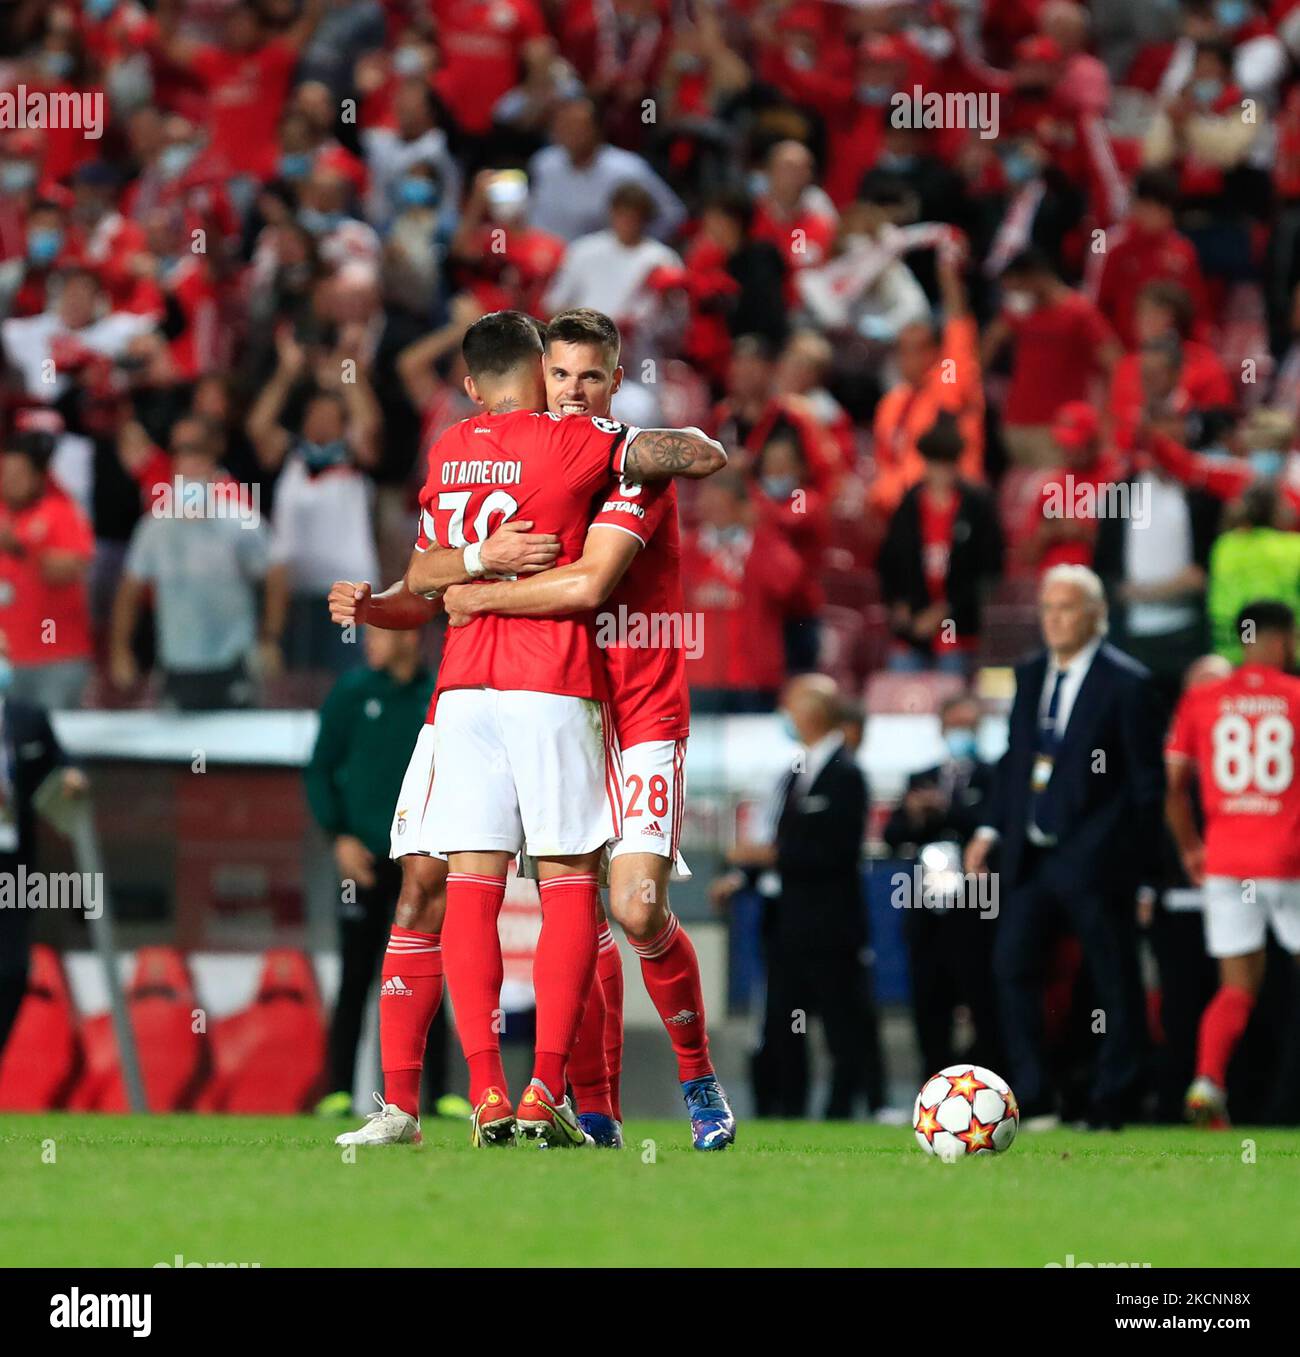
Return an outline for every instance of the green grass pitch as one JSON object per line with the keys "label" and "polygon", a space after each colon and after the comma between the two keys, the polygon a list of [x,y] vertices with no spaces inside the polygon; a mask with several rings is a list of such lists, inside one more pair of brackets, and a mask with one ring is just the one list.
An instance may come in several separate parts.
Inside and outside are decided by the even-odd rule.
{"label": "green grass pitch", "polygon": [[1142,1128],[1118,1134],[1023,1134],[1008,1154],[945,1165],[920,1153],[909,1129],[850,1124],[741,1123],[739,1144],[718,1155],[692,1152],[684,1121],[629,1123],[626,1151],[470,1150],[463,1125],[428,1120],[424,1146],[357,1151],[353,1164],[330,1142],[341,1124],[308,1118],[49,1116],[0,1115],[0,1266],[141,1266],[175,1262],[277,1266],[577,1265],[582,1266],[1027,1266],[1129,1263],[1157,1267],[1293,1265],[1300,1249],[1300,1135],[1275,1128],[1204,1134],[1182,1129]]}

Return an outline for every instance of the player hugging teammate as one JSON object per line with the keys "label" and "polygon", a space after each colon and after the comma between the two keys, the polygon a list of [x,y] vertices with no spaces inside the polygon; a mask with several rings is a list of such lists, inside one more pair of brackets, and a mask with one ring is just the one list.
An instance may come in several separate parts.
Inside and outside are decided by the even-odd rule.
{"label": "player hugging teammate", "polygon": [[[609,843],[610,908],[640,958],[643,980],[673,1044],[696,1149],[721,1149],[734,1139],[734,1119],[710,1063],[697,958],[669,905],[668,881],[679,859],[689,702],[680,647],[596,646],[593,611],[606,603],[619,615],[682,616],[675,475],[706,476],[726,463],[722,448],[697,430],[638,430],[608,417],[621,378],[618,332],[610,318],[586,309],[556,316],[542,341],[536,321],[510,311],[483,317],[464,336],[468,393],[487,411],[452,428],[431,448],[417,544],[403,583],[373,597],[367,584],[338,583],[329,600],[334,620],[390,627],[419,626],[445,604],[451,623],[435,696],[406,775],[394,818],[391,853],[403,863],[403,884],[383,971],[380,1005],[385,1091],[379,1112],[339,1143],[380,1144],[419,1140],[419,1079],[425,1036],[441,997],[443,953],[470,1075],[474,1145],[511,1144],[519,1136],[554,1145],[621,1145],[622,974],[620,957],[599,900],[597,874]],[[536,864],[544,920],[533,967],[538,1019],[534,1075],[516,1113],[505,1086],[498,1042],[502,965],[497,926],[509,857],[522,848]],[[564,1091],[570,1083],[579,1108],[575,1116]]]}

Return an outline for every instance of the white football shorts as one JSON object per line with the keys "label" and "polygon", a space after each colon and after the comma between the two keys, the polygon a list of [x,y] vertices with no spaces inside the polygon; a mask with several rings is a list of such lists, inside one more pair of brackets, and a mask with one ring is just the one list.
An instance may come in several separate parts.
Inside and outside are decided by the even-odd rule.
{"label": "white football shorts", "polygon": [[620,751],[623,779],[623,833],[610,852],[611,859],[631,854],[648,853],[666,857],[674,862],[675,876],[679,879],[690,878],[690,872],[680,855],[679,847],[685,798],[686,740],[641,742]]}
{"label": "white football shorts", "polygon": [[433,753],[440,775],[434,780],[426,814],[432,823],[425,838],[437,852],[525,851],[535,857],[569,857],[592,852],[619,837],[621,819],[621,782],[617,744],[605,705],[592,699],[521,690],[457,689],[439,694]]}
{"label": "white football shorts", "polygon": [[1257,878],[1246,880],[1230,877],[1211,876],[1206,879],[1204,891],[1204,918],[1207,952],[1215,958],[1239,956],[1264,949],[1267,930],[1270,925],[1281,947],[1292,955],[1300,955],[1300,880]]}
{"label": "white football shorts", "polygon": [[430,836],[432,821],[428,813],[434,778],[434,726],[426,723],[421,729],[404,775],[390,831],[390,858],[395,859],[415,853],[445,858],[445,854],[435,851]]}

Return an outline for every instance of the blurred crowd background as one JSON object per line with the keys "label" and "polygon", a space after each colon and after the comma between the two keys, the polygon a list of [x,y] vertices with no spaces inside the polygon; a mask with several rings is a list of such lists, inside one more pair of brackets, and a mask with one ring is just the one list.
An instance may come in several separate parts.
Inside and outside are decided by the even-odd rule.
{"label": "blurred crowd background", "polygon": [[[13,695],[56,710],[312,708],[366,653],[331,627],[323,599],[335,578],[391,583],[405,567],[428,442],[468,412],[458,340],[489,309],[599,307],[620,324],[626,379],[613,411],[634,424],[700,425],[728,446],[728,471],[682,493],[685,605],[704,625],[689,671],[697,714],[769,713],[792,676],[820,671],[871,715],[927,713],[970,735],[986,676],[1038,643],[1034,596],[1043,571],[1069,562],[1094,566],[1108,589],[1112,639],[1146,664],[1171,701],[1189,664],[1208,650],[1238,659],[1231,620],[1250,598],[1300,602],[1300,291],[1300,4],[1295,0],[971,0],[563,0],[5,0],[0,10],[0,89],[103,94],[104,131],[0,127],[0,401],[0,625]],[[178,475],[225,497],[221,514],[156,511]],[[879,800],[869,837],[882,847],[910,837]],[[905,812],[918,823],[936,809],[921,786]]]}
{"label": "blurred crowd background", "polygon": [[[604,309],[622,328],[627,379],[615,409],[634,423],[698,423],[727,442],[734,470],[685,499],[687,607],[704,615],[707,641],[691,668],[697,711],[769,710],[785,677],[818,666],[854,690],[880,668],[956,672],[1014,657],[1026,639],[1035,576],[1063,560],[1097,564],[1113,594],[1125,639],[1166,677],[1177,672],[1243,599],[1241,571],[1262,566],[1253,546],[1293,518],[1300,218],[1300,16],[1286,0],[1171,3],[671,3],[667,0],[259,0],[6,2],[0,88],[103,93],[103,137],[21,126],[0,132],[0,271],[6,451],[1,532],[41,505],[61,571],[4,561],[0,614],[19,688],[54,706],[303,704],[362,655],[333,635],[320,600],[339,576],[389,582],[405,562],[427,442],[466,411],[456,341],[473,317],[495,307]],[[176,474],[233,481],[258,510],[258,526],[150,522],[155,493]],[[1097,523],[1077,491],[1133,478],[1150,484],[1156,529]],[[971,95],[966,118],[925,105],[941,94]],[[1072,513],[1052,513],[1050,489],[1069,475]],[[58,619],[52,643],[35,622]]]}

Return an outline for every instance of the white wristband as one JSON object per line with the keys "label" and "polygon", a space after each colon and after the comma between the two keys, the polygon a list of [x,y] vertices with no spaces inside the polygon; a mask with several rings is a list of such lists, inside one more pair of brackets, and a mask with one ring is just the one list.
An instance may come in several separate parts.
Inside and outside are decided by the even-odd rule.
{"label": "white wristband", "polygon": [[486,570],[481,561],[482,543],[476,542],[465,546],[463,553],[463,565],[466,572],[473,578],[478,578],[485,574]]}

